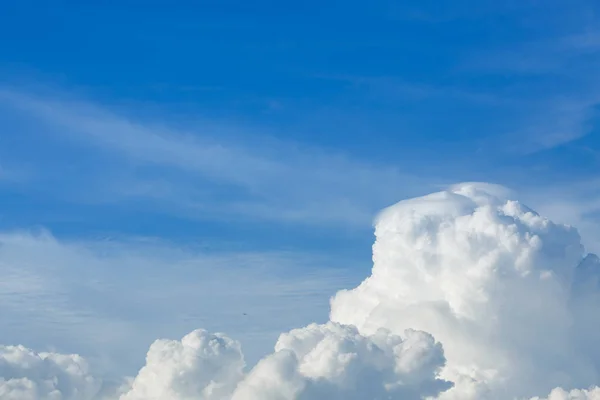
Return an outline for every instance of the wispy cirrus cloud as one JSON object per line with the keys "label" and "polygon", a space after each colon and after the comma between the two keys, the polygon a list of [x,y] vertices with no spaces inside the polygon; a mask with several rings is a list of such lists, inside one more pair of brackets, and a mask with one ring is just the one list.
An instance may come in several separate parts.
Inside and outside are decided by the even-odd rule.
{"label": "wispy cirrus cloud", "polygon": [[514,99],[516,123],[506,131],[505,139],[509,144],[509,149],[515,152],[528,154],[569,144],[582,138],[594,131],[594,118],[597,114],[597,107],[600,103],[600,83],[596,72],[600,64],[600,33],[597,29],[597,19],[591,12],[571,18],[579,23],[556,24],[555,30],[547,31],[528,41],[523,41],[498,48],[485,49],[462,61],[457,69],[462,73],[510,78],[510,84],[495,89],[497,96]]}
{"label": "wispy cirrus cloud", "polygon": [[245,217],[315,224],[334,224],[351,225],[368,223],[377,209],[394,200],[423,190],[426,185],[422,176],[387,165],[377,165],[325,150],[273,139],[265,135],[244,135],[234,128],[208,122],[195,127],[183,129],[131,119],[86,102],[49,99],[3,89],[0,96],[4,110],[17,110],[24,118],[36,120],[36,128],[44,139],[77,146],[83,165],[86,152],[95,152],[95,157],[102,157],[105,176],[94,175],[95,180],[86,179],[86,190],[71,194],[85,201],[112,201],[126,198],[149,199],[173,211],[188,215],[237,215]]}
{"label": "wispy cirrus cloud", "polygon": [[[583,24],[562,32],[550,32],[545,36],[539,38],[512,44],[506,47],[490,49],[483,51],[472,57],[466,59],[461,65],[461,69],[484,70],[491,72],[505,72],[509,71],[514,74],[533,75],[552,75],[556,77],[567,77],[574,80],[587,78],[584,76],[573,74],[574,70],[585,70],[592,72],[592,66],[590,62],[598,62],[597,56],[600,49],[600,32],[594,27],[588,30]],[[582,57],[593,57],[582,60]]]}
{"label": "wispy cirrus cloud", "polygon": [[540,151],[547,150],[576,141],[593,132],[594,126],[593,119],[597,113],[596,109],[600,101],[600,91],[596,94],[590,94],[586,96],[578,96],[532,101],[526,109],[528,113],[522,117],[521,124],[508,131],[503,140],[508,143],[507,148],[516,153],[527,155]]}

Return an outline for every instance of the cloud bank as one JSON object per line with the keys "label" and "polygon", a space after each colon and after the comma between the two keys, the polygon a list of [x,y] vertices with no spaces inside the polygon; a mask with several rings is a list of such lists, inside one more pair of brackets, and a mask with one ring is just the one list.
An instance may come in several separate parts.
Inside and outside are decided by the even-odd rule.
{"label": "cloud bank", "polygon": [[[376,220],[372,274],[356,288],[338,292],[331,300],[330,322],[310,325],[281,334],[272,352],[252,367],[246,366],[240,344],[224,335],[197,329],[180,340],[158,340],[149,349],[144,367],[126,388],[111,397],[121,400],[207,400],[436,399],[445,400],[506,399],[531,400],[599,399],[600,352],[596,346],[600,338],[599,293],[600,262],[597,257],[586,253],[576,228],[550,221],[512,198],[511,193],[493,185],[461,184],[439,193],[400,202],[384,210]],[[6,383],[3,398],[17,398],[24,385],[19,379],[27,378],[50,399],[92,398],[99,378],[89,377],[86,368],[77,369],[76,379],[64,379],[76,359],[58,355],[72,361],[50,368],[44,361],[29,365],[17,357],[10,358],[13,367],[1,370]]]}

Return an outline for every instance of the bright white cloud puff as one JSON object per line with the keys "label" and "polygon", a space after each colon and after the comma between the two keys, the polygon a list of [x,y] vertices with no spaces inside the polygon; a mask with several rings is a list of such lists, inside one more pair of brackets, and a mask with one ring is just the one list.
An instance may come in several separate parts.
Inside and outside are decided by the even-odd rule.
{"label": "bright white cloud puff", "polygon": [[239,343],[219,334],[214,335],[202,330],[197,330],[183,337],[181,341],[173,340],[157,340],[151,345],[146,358],[146,364],[141,370],[133,382],[131,391],[121,396],[121,400],[189,400],[193,399],[212,400],[228,399],[243,375],[242,371],[245,365]]}
{"label": "bright white cloud puff", "polygon": [[[281,335],[273,352],[247,371],[240,345],[226,336],[197,329],[180,340],[157,340],[149,349],[145,365],[123,393],[112,395],[117,400],[322,400],[348,399],[375,400],[392,399],[489,400],[599,400],[600,342],[599,292],[600,262],[596,256],[586,254],[576,229],[552,222],[511,198],[511,193],[494,185],[462,184],[440,193],[398,203],[380,213],[376,223],[372,274],[356,288],[337,293],[331,303],[330,321],[322,325],[313,324]],[[100,380],[91,376],[84,361],[78,356],[38,354],[21,347],[4,347],[0,356],[0,399],[100,399]]]}
{"label": "bright white cloud puff", "polygon": [[5,400],[89,400],[99,398],[101,390],[101,381],[90,374],[87,362],[81,357],[77,355],[65,355],[53,353],[36,353],[22,346],[0,346],[0,399]]}
{"label": "bright white cloud puff", "polygon": [[275,347],[275,352],[259,362],[239,385],[233,396],[233,400],[318,399],[344,400],[375,399],[419,399],[423,396],[434,396],[450,387],[450,383],[436,378],[437,373],[445,362],[441,346],[427,333],[407,329],[402,338],[385,330],[380,330],[369,336],[363,336],[353,327],[330,322],[323,325],[314,324],[281,335]]}

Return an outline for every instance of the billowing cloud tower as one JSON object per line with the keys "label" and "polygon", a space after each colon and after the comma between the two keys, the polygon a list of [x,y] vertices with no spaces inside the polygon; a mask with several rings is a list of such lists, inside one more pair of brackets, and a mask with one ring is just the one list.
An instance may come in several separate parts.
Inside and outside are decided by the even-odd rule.
{"label": "billowing cloud tower", "polygon": [[[496,186],[477,184],[462,184],[443,192],[401,202],[383,211],[376,220],[372,274],[357,289],[340,291],[332,301],[331,321],[356,326],[361,333],[370,334],[383,327],[395,333],[410,328],[427,331],[443,344],[447,363],[440,376],[455,383],[455,387],[442,395],[442,399],[501,399],[524,398],[551,391],[554,387],[587,387],[598,382],[598,326],[591,321],[599,304],[592,294],[595,289],[583,287],[591,275],[597,274],[593,256],[587,257],[584,268],[577,268],[585,254],[576,228],[556,224],[516,201],[510,200],[510,193]],[[581,280],[582,272],[589,276]]]}

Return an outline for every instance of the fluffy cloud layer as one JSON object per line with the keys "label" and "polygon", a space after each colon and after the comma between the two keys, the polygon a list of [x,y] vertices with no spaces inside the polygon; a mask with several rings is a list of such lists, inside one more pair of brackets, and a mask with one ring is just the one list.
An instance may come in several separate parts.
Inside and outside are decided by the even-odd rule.
{"label": "fluffy cloud layer", "polygon": [[275,353],[263,359],[240,384],[233,395],[232,400],[265,400],[288,399],[306,400],[315,399],[347,400],[372,399],[419,399],[425,396],[435,396],[450,387],[450,383],[436,378],[437,373],[445,362],[441,346],[427,333],[407,329],[402,338],[385,330],[380,330],[369,336],[363,336],[353,327],[330,322],[323,325],[312,324],[305,328],[294,330],[281,336],[275,347]]}
{"label": "fluffy cloud layer", "polygon": [[77,355],[64,355],[53,353],[36,353],[22,346],[0,346],[0,399],[7,400],[89,400],[99,398],[101,390],[101,381],[90,374],[87,362],[81,357]]}
{"label": "fluffy cloud layer", "polygon": [[330,322],[323,325],[314,324],[282,334],[275,347],[275,352],[262,360],[245,377],[243,373],[244,362],[239,343],[219,334],[210,334],[203,330],[194,331],[180,340],[158,340],[150,348],[145,365],[133,382],[131,390],[121,396],[120,400],[216,400],[341,399],[420,399],[424,394],[433,396],[450,387],[451,383],[435,378],[444,363],[443,349],[429,334],[408,329],[402,338],[382,329],[369,337],[361,336],[355,328]]}
{"label": "fluffy cloud layer", "polygon": [[[330,323],[314,324],[280,335],[273,352],[247,371],[239,343],[223,335],[197,330],[179,340],[158,340],[150,347],[145,365],[122,395],[112,395],[121,400],[265,400],[378,399],[503,400],[507,399],[586,400],[600,399],[599,379],[600,355],[597,344],[600,338],[599,295],[600,261],[593,255],[586,255],[577,230],[548,220],[511,198],[504,189],[489,185],[465,184],[428,196],[399,203],[383,211],[376,222],[372,275],[356,288],[339,292],[331,301]],[[34,398],[63,399],[91,399],[98,396],[99,381],[90,376],[79,357],[55,355],[51,358],[18,348],[38,361],[34,363],[19,357],[9,357],[12,367],[0,369],[5,380],[2,399],[23,398],[17,390],[35,390]]]}

